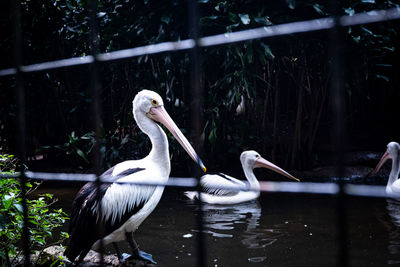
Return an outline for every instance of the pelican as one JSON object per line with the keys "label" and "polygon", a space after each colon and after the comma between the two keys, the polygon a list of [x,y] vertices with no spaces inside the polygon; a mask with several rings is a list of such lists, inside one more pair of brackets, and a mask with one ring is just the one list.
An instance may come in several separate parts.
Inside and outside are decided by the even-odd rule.
{"label": "pelican", "polygon": [[[242,152],[240,159],[244,173],[247,179],[248,183],[237,179],[222,173],[203,175],[200,179],[200,183],[204,191],[201,194],[201,201],[212,204],[235,204],[250,201],[258,198],[260,194],[260,185],[252,169],[262,167],[267,168],[285,176],[296,181],[301,181],[294,177],[279,167],[263,158],[255,151],[251,150]],[[184,193],[188,198],[193,199],[198,198],[198,192],[189,191]],[[252,191],[241,191],[240,189],[246,188],[247,185]]]}
{"label": "pelican", "polygon": [[152,146],[150,153],[144,158],[139,160],[130,160],[119,163],[105,172],[102,176],[111,179],[114,183],[104,183],[99,186],[92,182],[83,186],[76,196],[73,204],[69,229],[70,237],[65,254],[70,261],[74,261],[78,255],[80,263],[90,249],[98,250],[101,245],[113,244],[120,260],[124,260],[115,242],[127,240],[132,250],[132,258],[144,260],[155,264],[151,254],[141,251],[133,237],[133,233],[155,208],[161,198],[164,188],[163,186],[130,184],[129,182],[141,183],[153,183],[162,184],[167,182],[171,168],[167,136],[160,126],[156,122],[162,123],[173,135],[194,161],[198,163],[205,173],[205,167],[193,148],[166,111],[164,107],[162,98],[155,92],[147,90],[142,90],[135,97],[133,101],[133,115],[138,126],[150,139]]}
{"label": "pelican", "polygon": [[392,159],[392,166],[391,171],[389,175],[388,182],[386,188],[386,193],[391,194],[395,193],[398,194],[400,193],[400,181],[399,178],[398,180],[400,168],[399,170],[400,160],[400,145],[396,142],[391,142],[387,145],[387,149],[375,168],[372,173],[373,175],[377,173],[385,162],[389,159]]}

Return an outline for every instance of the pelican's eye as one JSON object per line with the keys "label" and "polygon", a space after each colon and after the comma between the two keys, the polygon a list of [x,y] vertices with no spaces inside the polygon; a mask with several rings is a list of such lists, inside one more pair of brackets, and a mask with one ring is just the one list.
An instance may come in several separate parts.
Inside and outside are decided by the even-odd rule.
{"label": "pelican's eye", "polygon": [[260,158],[260,155],[256,155],[256,158]]}
{"label": "pelican's eye", "polygon": [[152,98],[151,103],[153,106],[158,106],[158,101],[154,99],[153,100]]}

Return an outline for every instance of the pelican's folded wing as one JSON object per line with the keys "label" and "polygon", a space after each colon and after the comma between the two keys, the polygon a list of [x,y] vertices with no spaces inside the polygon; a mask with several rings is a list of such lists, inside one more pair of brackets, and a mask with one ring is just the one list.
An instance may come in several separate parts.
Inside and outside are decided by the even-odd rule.
{"label": "pelican's folded wing", "polygon": [[[111,183],[102,183],[99,185],[95,182],[91,182],[84,185],[77,195],[73,203],[69,231],[70,237],[65,254],[72,262],[81,252],[86,251],[86,253],[99,238],[104,237],[116,230],[127,220],[144,206],[153,194],[156,187],[152,186],[146,186]],[[126,170],[110,177],[116,180],[126,175],[134,175],[144,170],[143,168],[135,168]],[[101,198],[101,212],[99,215],[98,202]],[[112,168],[104,174],[110,176],[112,173]],[[110,201],[111,198],[117,201]]]}
{"label": "pelican's folded wing", "polygon": [[233,196],[239,193],[239,191],[245,189],[249,185],[242,181],[225,174],[221,173],[214,174],[209,174],[202,176],[201,180],[201,184],[204,190],[207,194],[219,196]]}

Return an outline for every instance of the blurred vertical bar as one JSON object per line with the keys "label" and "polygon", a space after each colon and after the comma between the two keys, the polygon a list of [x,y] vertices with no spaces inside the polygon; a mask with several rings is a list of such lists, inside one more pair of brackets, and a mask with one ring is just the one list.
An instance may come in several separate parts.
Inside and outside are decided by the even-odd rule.
{"label": "blurred vertical bar", "polygon": [[332,58],[332,70],[331,91],[333,123],[334,130],[333,133],[333,138],[334,160],[336,168],[336,174],[338,178],[339,191],[337,197],[336,207],[338,234],[338,259],[337,266],[344,267],[348,266],[348,261],[347,242],[348,238],[347,227],[346,196],[344,190],[344,155],[346,147],[346,139],[345,135],[346,131],[345,115],[345,86],[344,77],[345,69],[343,54],[343,50],[345,46],[343,35],[343,28],[340,27],[338,19],[341,9],[342,1],[330,0],[330,6],[331,12],[335,17],[335,25],[330,31],[330,50]]}
{"label": "blurred vertical bar", "polygon": [[[194,147],[198,154],[202,156],[201,126],[202,124],[202,113],[203,105],[202,100],[203,92],[201,82],[200,56],[199,43],[199,30],[198,25],[199,19],[197,1],[195,0],[189,0],[188,6],[189,24],[189,36],[195,40],[195,44],[194,48],[190,50],[191,68],[191,101],[192,135],[194,139]],[[200,194],[199,195],[199,201],[197,201],[198,208],[197,225],[199,231],[198,242],[198,263],[197,261],[198,266],[206,266],[206,261],[205,240],[203,228],[203,206]],[[201,191],[200,181],[201,173],[197,165],[193,170],[193,176],[198,178],[198,182],[197,191]]]}
{"label": "blurred vertical bar", "polygon": [[[97,215],[101,217],[102,208],[101,206],[100,191],[101,183],[100,179],[101,169],[101,165],[100,144],[99,139],[101,132],[101,119],[100,96],[101,85],[99,71],[99,63],[97,56],[99,53],[99,31],[97,19],[98,1],[96,0],[90,0],[90,22],[91,50],[94,60],[90,68],[91,82],[92,108],[91,106],[91,120],[93,123],[93,127],[95,135],[95,143],[93,149],[93,167],[97,178],[96,182],[97,188],[96,196],[98,205],[97,207],[99,214]],[[104,229],[102,220],[99,220],[100,238],[100,265],[104,267],[104,248],[103,243]]]}
{"label": "blurred vertical bar", "polygon": [[17,137],[17,158],[21,161],[18,167],[18,171],[22,174],[20,176],[22,200],[22,206],[24,221],[23,219],[22,240],[22,244],[25,257],[24,266],[30,266],[29,236],[28,219],[28,207],[26,199],[26,177],[24,172],[24,168],[26,159],[26,152],[25,111],[25,92],[23,82],[23,78],[21,70],[22,62],[22,50],[21,15],[20,3],[17,1],[11,0],[10,4],[13,28],[14,54],[14,66],[17,71],[15,75],[17,98],[17,104],[18,108],[17,113],[18,126]]}
{"label": "blurred vertical bar", "polygon": [[30,249],[28,221],[28,208],[26,196],[26,190],[27,192],[26,183],[27,179],[24,173],[24,169],[26,158],[26,130],[25,107],[25,93],[23,83],[23,76],[21,71],[22,61],[22,52],[21,13],[19,0],[10,0],[11,4],[10,4],[13,28],[13,37],[14,45],[13,43],[14,51],[13,49],[14,64],[17,71],[15,76],[16,82],[17,104],[18,108],[17,113],[18,126],[17,135],[17,158],[21,161],[18,167],[18,171],[22,174],[20,176],[22,200],[23,216],[23,223],[22,244],[25,257],[24,266],[30,266]]}

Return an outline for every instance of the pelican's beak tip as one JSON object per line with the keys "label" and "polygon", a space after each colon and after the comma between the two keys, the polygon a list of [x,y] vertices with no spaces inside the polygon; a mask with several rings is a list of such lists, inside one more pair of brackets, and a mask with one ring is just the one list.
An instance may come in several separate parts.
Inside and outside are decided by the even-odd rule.
{"label": "pelican's beak tip", "polygon": [[207,171],[207,168],[203,165],[201,167],[204,173],[208,172]]}
{"label": "pelican's beak tip", "polygon": [[199,157],[196,155],[196,159],[197,163],[205,174],[207,171],[207,169]]}

